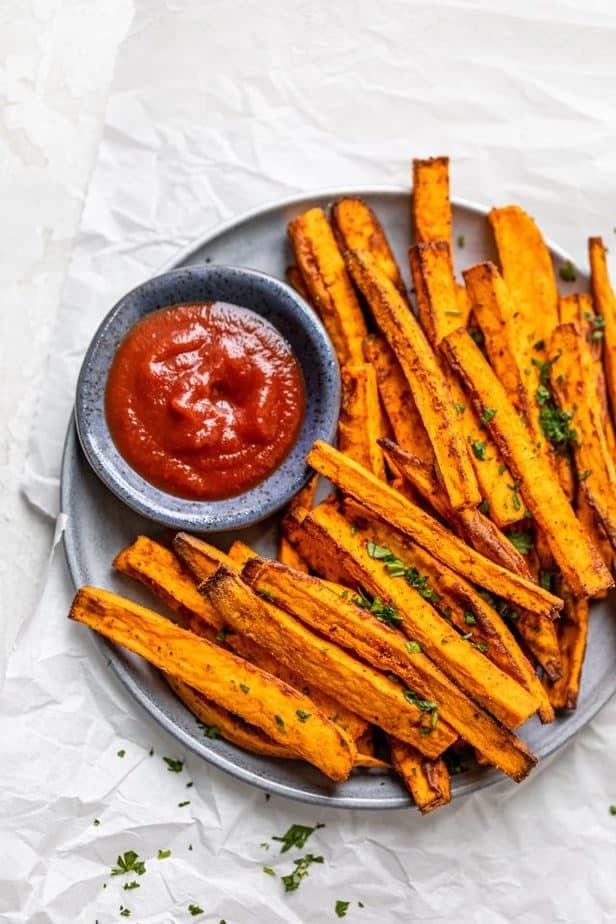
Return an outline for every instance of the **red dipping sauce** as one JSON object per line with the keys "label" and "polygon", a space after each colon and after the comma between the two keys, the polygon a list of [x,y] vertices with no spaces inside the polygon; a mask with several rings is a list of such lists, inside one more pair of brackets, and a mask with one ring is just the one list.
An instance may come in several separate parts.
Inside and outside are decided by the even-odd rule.
{"label": "red dipping sauce", "polygon": [[150,483],[173,495],[191,499],[218,500],[238,495],[262,481],[282,463],[298,436],[305,409],[304,385],[301,370],[288,344],[271,325],[247,309],[224,303],[189,303],[164,308],[145,316],[131,329],[117,349],[108,377],[105,397],[107,422],[115,445],[126,461]]}

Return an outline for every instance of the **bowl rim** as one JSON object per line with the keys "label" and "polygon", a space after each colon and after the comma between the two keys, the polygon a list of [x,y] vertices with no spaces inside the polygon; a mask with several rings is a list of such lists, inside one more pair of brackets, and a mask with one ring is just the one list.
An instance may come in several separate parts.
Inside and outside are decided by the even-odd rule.
{"label": "bowl rim", "polygon": [[[93,364],[103,339],[110,333],[132,299],[148,287],[196,277],[204,281],[209,277],[234,277],[243,282],[253,282],[269,294],[281,313],[290,315],[289,300],[294,307],[294,322],[313,342],[321,347],[321,365],[330,375],[327,385],[327,401],[323,403],[323,421],[313,437],[332,443],[335,439],[341,399],[341,377],[335,350],[321,321],[300,295],[287,283],[272,275],[249,267],[219,263],[198,263],[164,270],[144,280],[122,295],[105,315],[92,337],[83,358],[76,385],[73,416],[79,443],[90,466],[101,481],[128,508],[155,523],[176,530],[188,530],[203,534],[248,528],[277,513],[309,480],[312,470],[304,463],[301,473],[298,464],[287,473],[282,484],[268,494],[267,488],[285,465],[291,466],[291,458],[306,422],[306,415],[296,441],[280,464],[264,479],[246,491],[232,497],[210,501],[178,497],[158,488],[133,469],[117,450],[102,410],[103,447],[88,422],[84,387],[93,374]],[[257,490],[263,491],[263,500],[254,506],[241,501]],[[104,377],[106,382],[111,360],[105,366]],[[305,363],[298,357],[300,368],[305,372]],[[312,396],[307,394],[306,406],[308,410]],[[277,329],[274,320],[262,319]]]}

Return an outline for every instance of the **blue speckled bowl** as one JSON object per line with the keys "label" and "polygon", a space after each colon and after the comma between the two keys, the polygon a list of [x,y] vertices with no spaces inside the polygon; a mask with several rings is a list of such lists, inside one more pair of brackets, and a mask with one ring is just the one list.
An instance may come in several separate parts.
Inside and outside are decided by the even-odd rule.
{"label": "blue speckled bowl", "polygon": [[[340,405],[340,375],[333,348],[319,320],[303,300],[288,286],[275,278],[254,270],[220,265],[200,266],[173,270],[149,280],[125,295],[108,314],[95,335],[87,351],[78,380],[75,412],[78,435],[85,454],[94,471],[108,488],[129,507],[145,517],[172,528],[203,532],[231,530],[253,525],[282,508],[305,483],[310,474],[304,459],[315,439],[333,441]],[[196,301],[224,301],[250,309],[274,325],[290,345],[302,368],[306,387],[306,412],[298,439],[283,463],[263,482],[236,497],[218,501],[194,501],[173,496],[153,486],[128,465],[115,447],[105,419],[104,399],[107,376],[116,348],[130,328],[148,312],[178,303]]]}

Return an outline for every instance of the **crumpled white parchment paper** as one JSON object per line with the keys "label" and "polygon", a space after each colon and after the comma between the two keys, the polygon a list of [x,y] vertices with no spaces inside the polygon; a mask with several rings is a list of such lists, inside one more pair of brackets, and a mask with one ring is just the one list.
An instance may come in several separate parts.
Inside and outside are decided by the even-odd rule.
{"label": "crumpled white parchment paper", "polygon": [[[95,328],[118,296],[151,273],[204,228],[274,197],[325,186],[408,182],[410,156],[450,153],[454,195],[488,204],[518,201],[536,216],[545,232],[584,263],[586,235],[601,233],[610,241],[616,218],[616,85],[613,79],[616,13],[607,2],[452,2],[306,3],[176,0],[138,0],[131,34],[120,51],[102,142],[65,291],[58,332],[25,482],[30,500],[55,515],[60,454],[81,357]],[[566,922],[604,922],[613,918],[616,895],[612,861],[616,827],[608,805],[616,800],[616,704],[612,702],[579,737],[518,787],[506,781],[422,820],[414,811],[376,813],[321,810],[264,795],[224,775],[183,750],[144,713],[109,671],[87,633],[64,618],[73,592],[58,545],[39,610],[23,625],[8,668],[0,713],[0,920],[18,924],[120,921],[122,905],[141,923],[190,921],[189,904],[203,908],[199,921],[231,924],[335,921],[335,900],[349,900],[348,922]],[[264,864],[286,874],[298,852],[282,855],[261,845],[293,823],[325,823],[302,850],[324,855],[295,894],[284,896],[279,879],[263,874]],[[117,854],[134,849],[147,864],[143,877],[109,877]],[[182,773],[168,772],[163,756],[185,759]],[[134,878],[141,888],[122,890]]]}

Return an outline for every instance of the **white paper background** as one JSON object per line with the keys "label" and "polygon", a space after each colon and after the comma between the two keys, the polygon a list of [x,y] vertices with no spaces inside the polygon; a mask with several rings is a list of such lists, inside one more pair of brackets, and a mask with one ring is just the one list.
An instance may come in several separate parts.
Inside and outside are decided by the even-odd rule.
{"label": "white paper background", "polygon": [[[216,2],[140,0],[130,35],[120,50],[102,141],[64,294],[55,346],[25,483],[30,501],[53,513],[60,452],[80,360],[92,332],[116,298],[159,266],[202,229],[266,200],[319,186],[407,182],[411,155],[451,154],[454,194],[488,204],[518,201],[536,216],[544,230],[583,263],[588,233],[602,233],[610,243],[616,221],[616,77],[614,61],[616,13],[605,3],[496,3],[352,3]],[[183,774],[169,774],[160,756],[182,756],[172,738],[160,732],[110,675],[87,633],[63,619],[72,590],[59,551],[54,559],[41,608],[23,626],[8,668],[0,717],[0,921],[16,922],[117,921],[121,903],[132,909],[131,921],[191,921],[186,908],[194,901],[208,912],[196,920],[233,923],[333,921],[335,899],[351,900],[348,921],[380,921],[589,922],[613,920],[616,896],[613,867],[616,820],[608,811],[616,796],[616,705],[613,701],[583,734],[518,788],[507,781],[423,820],[414,812],[373,813],[318,811],[262,794],[229,779],[188,754]],[[286,873],[291,865],[259,845],[294,822],[313,823],[327,823],[306,847],[326,857],[294,895],[284,897],[279,881],[262,874],[263,862]],[[126,893],[108,874],[118,852],[136,849],[149,867],[138,890]],[[168,860],[155,859],[160,848],[174,851]]]}

